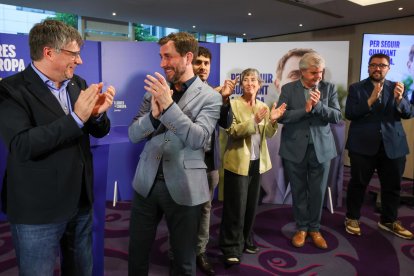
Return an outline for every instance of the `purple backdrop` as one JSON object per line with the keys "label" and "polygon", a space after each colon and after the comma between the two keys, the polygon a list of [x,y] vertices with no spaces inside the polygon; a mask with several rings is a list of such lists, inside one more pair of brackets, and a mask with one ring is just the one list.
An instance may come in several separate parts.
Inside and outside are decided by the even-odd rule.
{"label": "purple backdrop", "polygon": [[[81,54],[83,64],[77,68],[76,74],[82,76],[89,84],[104,81],[104,91],[108,85],[113,85],[117,91],[114,107],[108,113],[112,126],[110,133],[102,139],[91,138],[92,150],[94,158],[94,170],[95,174],[94,187],[95,200],[94,205],[93,243],[94,257],[94,275],[103,275],[104,245],[105,201],[112,200],[114,191],[114,182],[118,181],[118,199],[127,200],[132,199],[132,178],[144,143],[136,144],[131,144],[128,138],[127,129],[137,111],[145,91],[143,88],[145,76],[157,72],[164,73],[160,67],[159,46],[156,42],[98,42],[86,41]],[[31,61],[29,52],[28,39],[27,35],[0,34],[0,43],[2,50],[0,57],[0,78],[4,78],[24,69]],[[202,45],[210,49],[212,53],[212,63],[209,83],[213,86],[219,85],[220,67],[220,44],[201,43]],[[0,141],[0,176],[2,180],[6,165],[7,151],[4,145]],[[0,212],[0,220],[6,220],[5,215]]]}
{"label": "purple backdrop", "polygon": [[[0,56],[0,78],[4,78],[12,75],[22,70],[29,65],[31,61],[27,35],[0,34],[0,45],[2,49]],[[101,185],[97,185],[101,181],[99,175],[95,180],[94,192],[95,194],[94,219],[93,232],[94,230],[94,249],[93,247],[95,267],[94,265],[94,275],[103,275],[103,248],[105,213],[105,190]],[[81,54],[83,64],[77,68],[76,73],[84,78],[89,84],[99,82],[101,78],[100,53],[100,42],[86,41]],[[7,152],[6,148],[2,142],[0,142],[0,175],[2,180],[4,173],[6,164]],[[100,157],[98,161],[94,155],[94,161],[98,168],[105,168],[106,162],[102,162]],[[1,221],[6,219],[5,213],[1,213],[0,217]],[[93,147],[92,152],[97,151],[102,152],[102,149],[97,149]],[[0,186],[4,183],[0,180]],[[102,200],[103,204],[98,205]]]}
{"label": "purple backdrop", "polygon": [[[105,139],[101,139],[98,143],[106,143],[110,144],[108,161],[107,196],[107,200],[113,200],[115,180],[118,184],[118,200],[131,200],[133,193],[131,183],[144,143],[134,144],[129,143],[127,129],[133,118],[136,114],[145,92],[144,88],[144,80],[146,75],[156,72],[164,73],[160,66],[159,45],[153,42],[102,42],[102,79],[106,85],[114,85],[117,90],[114,108],[110,110],[109,114],[111,118],[112,126],[111,132]],[[219,85],[220,67],[219,59],[220,57],[220,44],[201,43],[212,52],[212,63],[209,83],[214,86]],[[116,52],[116,58],[113,57]]]}

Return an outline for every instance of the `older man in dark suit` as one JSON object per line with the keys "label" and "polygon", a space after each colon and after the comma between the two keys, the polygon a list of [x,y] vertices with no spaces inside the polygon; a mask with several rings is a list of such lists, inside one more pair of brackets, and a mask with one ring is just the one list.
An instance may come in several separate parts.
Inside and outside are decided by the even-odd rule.
{"label": "older man in dark suit", "polygon": [[346,146],[348,150],[351,164],[351,176],[347,192],[347,210],[345,222],[345,228],[348,233],[355,235],[361,235],[361,230],[359,225],[360,211],[366,189],[375,170],[378,174],[381,186],[381,216],[377,226],[383,230],[390,232],[401,238],[408,239],[414,239],[412,232],[404,228],[401,222],[397,220],[400,200],[401,180],[405,168],[406,156],[409,151],[405,133],[402,125],[401,120],[410,118],[414,116],[414,106],[410,104],[403,84],[399,82],[392,82],[385,79],[390,67],[390,57],[381,53],[370,56],[368,67],[369,77],[361,82],[355,83],[350,86],[346,104],[345,115],[347,119],[351,120]]}
{"label": "older man in dark suit", "polygon": [[9,152],[2,196],[6,196],[8,218],[11,224],[11,229],[20,275],[53,275],[56,259],[60,252],[62,258],[60,271],[65,275],[92,275],[92,229],[93,171],[89,135],[96,137],[104,137],[109,131],[111,123],[104,112],[112,105],[115,89],[109,86],[107,93],[99,94],[103,83],[87,86],[85,80],[74,74],[75,67],[83,63],[79,53],[83,42],[77,30],[59,21],[47,20],[34,26],[29,33],[29,40],[32,63],[22,72],[0,81],[0,134]]}
{"label": "older man in dark suit", "polygon": [[297,230],[292,239],[292,244],[296,247],[303,247],[308,233],[317,247],[325,250],[328,246],[319,229],[324,196],[326,190],[330,164],[331,159],[337,155],[334,138],[329,123],[339,123],[341,116],[341,112],[337,97],[337,93],[333,84],[321,80],[325,66],[325,60],[315,52],[304,54],[299,63],[301,79],[284,85],[278,103],[279,107],[282,103],[287,103],[287,109],[280,121],[283,125],[279,154],[283,160],[283,164],[291,183],[294,217],[296,222]]}

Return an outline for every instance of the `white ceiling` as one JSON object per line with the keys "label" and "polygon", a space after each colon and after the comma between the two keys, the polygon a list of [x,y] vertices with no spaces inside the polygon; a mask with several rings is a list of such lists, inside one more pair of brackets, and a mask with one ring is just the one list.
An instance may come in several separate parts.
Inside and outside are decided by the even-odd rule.
{"label": "white ceiling", "polygon": [[[234,36],[250,39],[294,33],[382,20],[410,16],[414,15],[414,0],[398,0],[364,7],[345,0],[194,0],[33,0],[29,1],[21,0],[0,0],[0,3],[76,14],[86,17],[100,18],[104,19],[128,22],[132,22],[176,28],[185,30]],[[117,16],[112,16],[112,12],[116,12]],[[397,9],[403,7],[402,12]],[[247,14],[251,12],[251,17]],[[300,28],[299,24],[304,24]]]}

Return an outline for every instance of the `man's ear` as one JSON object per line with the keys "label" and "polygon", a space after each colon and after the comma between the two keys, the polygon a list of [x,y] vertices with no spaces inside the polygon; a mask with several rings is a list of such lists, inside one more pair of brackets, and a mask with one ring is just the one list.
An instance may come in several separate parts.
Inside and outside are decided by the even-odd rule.
{"label": "man's ear", "polygon": [[192,61],[193,63],[194,56],[192,52],[187,52],[186,55],[187,61],[186,65],[191,65],[192,67]]}
{"label": "man's ear", "polygon": [[44,47],[43,50],[43,57],[46,58],[52,58],[53,54],[52,48],[48,47]]}

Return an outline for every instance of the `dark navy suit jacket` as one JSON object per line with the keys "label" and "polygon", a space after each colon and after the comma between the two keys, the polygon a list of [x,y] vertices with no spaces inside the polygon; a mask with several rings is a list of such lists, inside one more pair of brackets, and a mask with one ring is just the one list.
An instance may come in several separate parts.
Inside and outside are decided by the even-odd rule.
{"label": "dark navy suit jacket", "polygon": [[382,93],[381,101],[377,101],[369,108],[367,101],[375,87],[369,78],[360,82],[352,84],[349,88],[349,92],[346,103],[345,114],[346,118],[351,121],[349,129],[346,147],[350,152],[371,156],[378,152],[381,142],[383,142],[387,156],[392,159],[404,156],[409,153],[406,136],[400,119],[407,119],[414,116],[414,106],[410,104],[405,93],[399,105],[395,101],[393,93],[396,83],[391,81],[385,80]]}
{"label": "dark navy suit jacket", "polygon": [[[98,122],[91,117],[81,130],[71,115],[66,115],[55,97],[46,85],[29,65],[24,71],[4,79],[0,83],[0,136],[8,150],[7,169],[3,185],[2,197],[6,197],[8,220],[13,223],[32,224],[42,224],[63,221],[72,217],[78,207],[83,184],[91,206],[93,198],[93,174],[92,157],[90,146],[89,135],[100,138],[104,136],[110,131],[110,122],[105,113]],[[81,91],[87,88],[86,81],[75,74],[68,84],[67,89],[73,109],[76,101]]]}

